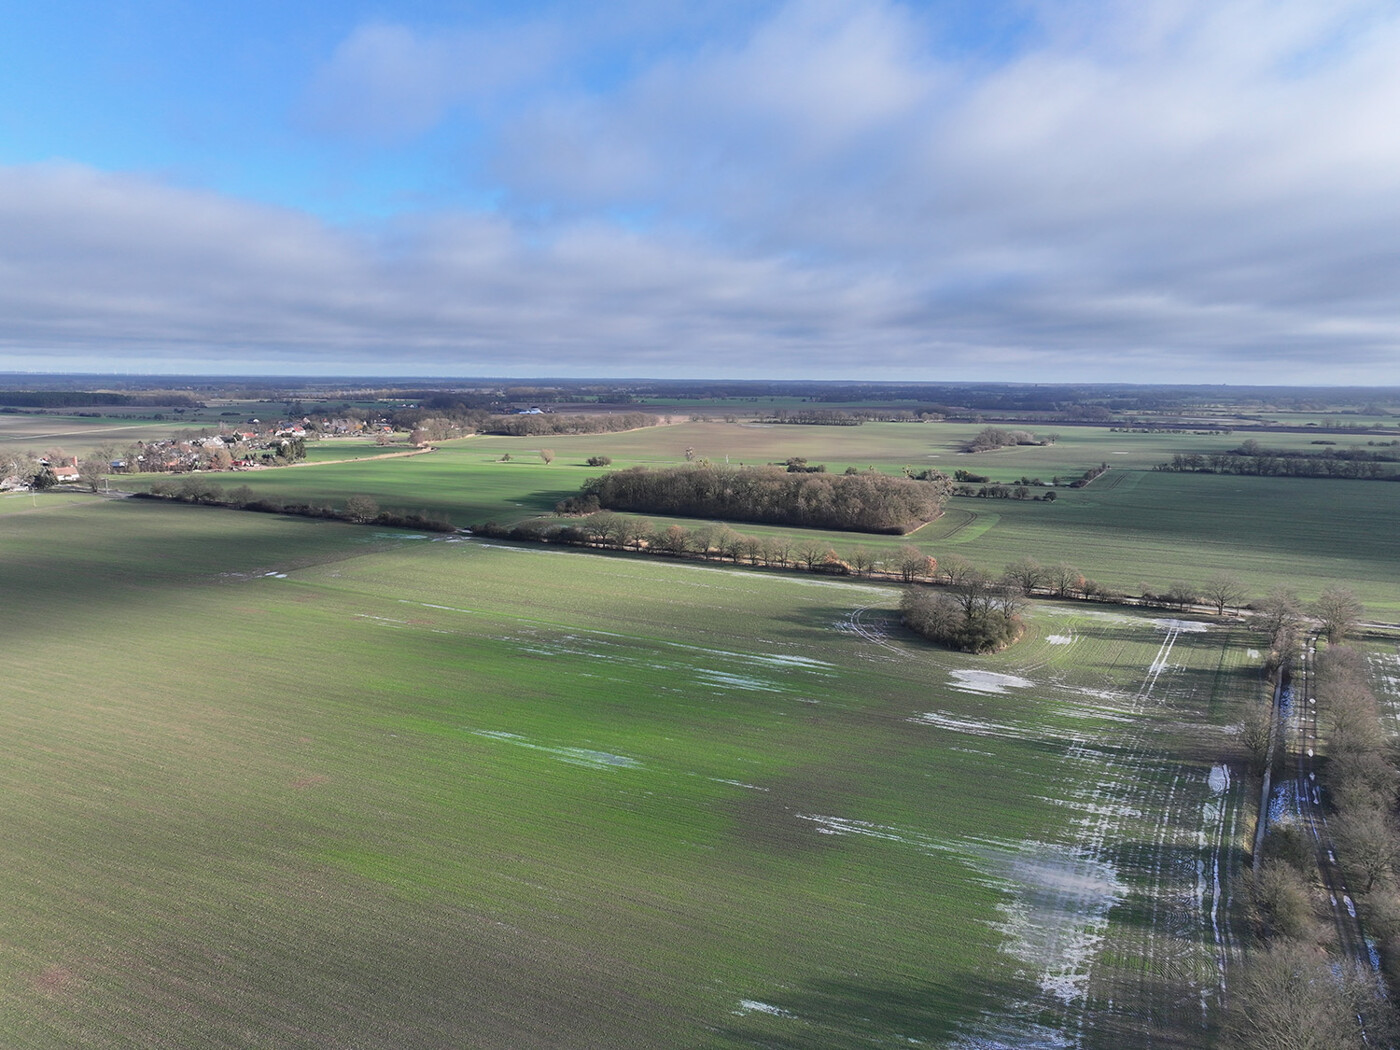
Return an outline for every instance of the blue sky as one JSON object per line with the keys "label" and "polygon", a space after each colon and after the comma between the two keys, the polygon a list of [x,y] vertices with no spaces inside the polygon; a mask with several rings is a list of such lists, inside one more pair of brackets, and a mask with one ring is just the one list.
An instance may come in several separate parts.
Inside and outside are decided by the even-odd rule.
{"label": "blue sky", "polygon": [[1370,0],[1035,0],[512,3],[54,2],[0,7],[0,370],[334,374],[505,375],[1400,384],[1400,4]]}

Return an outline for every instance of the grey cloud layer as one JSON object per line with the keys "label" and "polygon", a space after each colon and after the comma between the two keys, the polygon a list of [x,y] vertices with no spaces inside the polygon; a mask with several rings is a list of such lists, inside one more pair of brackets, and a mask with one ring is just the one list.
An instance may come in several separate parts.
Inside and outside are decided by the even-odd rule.
{"label": "grey cloud layer", "polygon": [[922,14],[898,4],[817,2],[784,5],[740,37],[671,52],[605,90],[549,88],[543,71],[571,62],[568,25],[534,25],[501,48],[490,38],[377,25],[359,29],[313,80],[310,99],[331,129],[330,100],[356,99],[357,135],[403,139],[452,122],[454,110],[523,89],[487,134],[501,208],[494,213],[414,215],[370,229],[338,230],[306,216],[77,166],[0,168],[0,345],[85,360],[109,343],[136,357],[214,351],[371,371],[389,355],[416,371],[897,376],[960,378],[1400,382],[1400,137],[1392,131],[1400,100],[1400,19],[1383,3],[1260,2],[1047,4],[1035,39],[1011,56],[952,61]]}

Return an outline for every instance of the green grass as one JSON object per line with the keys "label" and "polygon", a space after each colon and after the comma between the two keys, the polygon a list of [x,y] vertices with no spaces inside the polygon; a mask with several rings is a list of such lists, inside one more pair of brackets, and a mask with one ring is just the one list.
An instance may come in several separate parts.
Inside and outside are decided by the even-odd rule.
{"label": "green grass", "polygon": [[[1186,825],[1207,798],[1204,774],[1255,686],[1247,639],[1231,630],[1179,636],[1168,669],[1153,677],[1165,634],[1149,619],[1043,608],[1024,644],[988,660],[935,652],[889,624],[897,594],[889,588],[616,556],[428,538],[369,528],[162,504],[87,501],[4,516],[2,576],[10,600],[0,610],[10,656],[4,709],[6,829],[0,847],[0,1042],[16,1046],[658,1046],[892,1046],[1032,1023],[1136,1024],[1108,1000],[1158,1003],[1160,1023],[1196,1032],[1198,1004],[1178,1017],[1168,987],[1136,979],[1166,952],[1206,951],[1165,919],[1158,934],[1132,921],[1140,908],[1180,909],[1192,880],[1161,860],[1181,845],[1149,837],[1165,820]],[[1086,998],[1069,1008],[1036,988],[1037,961],[1016,958],[998,925],[1022,906],[1049,922],[1066,919],[1051,868],[1026,876],[1024,857],[1068,857],[1092,845],[1126,887],[1105,928],[1115,957],[1086,976]],[[1004,692],[966,692],[968,670],[1024,678]],[[553,477],[560,464],[501,467]]]}

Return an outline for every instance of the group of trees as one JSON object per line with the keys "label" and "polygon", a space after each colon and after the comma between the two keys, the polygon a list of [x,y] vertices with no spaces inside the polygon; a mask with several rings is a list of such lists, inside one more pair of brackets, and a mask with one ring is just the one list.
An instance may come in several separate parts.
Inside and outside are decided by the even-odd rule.
{"label": "group of trees", "polygon": [[973,453],[993,450],[1005,447],[1021,445],[1045,445],[1054,444],[1055,436],[1041,437],[1020,429],[1006,429],[989,426],[984,428],[962,445],[962,452]]}
{"label": "group of trees", "polygon": [[[1395,882],[1400,866],[1400,831],[1396,825],[1397,782],[1394,757],[1375,697],[1367,683],[1364,656],[1340,644],[1359,622],[1362,610],[1352,592],[1332,587],[1308,608],[1289,590],[1278,588],[1254,604],[1255,622],[1270,638],[1270,672],[1283,675],[1304,642],[1309,613],[1331,644],[1320,648],[1314,665],[1313,698],[1323,716],[1326,761],[1321,764],[1321,786],[1333,812],[1327,821],[1336,853],[1367,929],[1381,945],[1391,980],[1400,951],[1400,897]],[[1243,1045],[1274,1047],[1355,1047],[1393,1044],[1395,1015],[1366,967],[1348,962],[1340,965],[1318,946],[1326,929],[1315,903],[1318,897],[1316,847],[1299,823],[1285,822],[1272,827],[1247,883],[1249,906],[1265,950],[1252,954],[1235,978],[1226,1031]],[[1262,713],[1245,721],[1244,742],[1259,771],[1276,729]]]}
{"label": "group of trees", "polygon": [[900,610],[904,624],[921,635],[939,644],[967,652],[982,653],[997,651],[1015,642],[1025,629],[1020,614],[1026,601],[1022,589],[1007,578],[996,580],[972,570],[943,590],[914,587],[906,588],[901,598]]}
{"label": "group of trees", "polygon": [[852,531],[906,533],[939,516],[951,489],[947,478],[940,474],[923,481],[892,477],[868,470],[852,474],[796,473],[773,467],[730,467],[701,463],[690,466],[658,469],[637,467],[588,480],[578,496],[559,504],[560,513],[587,513],[597,508],[690,517],[711,518]]}

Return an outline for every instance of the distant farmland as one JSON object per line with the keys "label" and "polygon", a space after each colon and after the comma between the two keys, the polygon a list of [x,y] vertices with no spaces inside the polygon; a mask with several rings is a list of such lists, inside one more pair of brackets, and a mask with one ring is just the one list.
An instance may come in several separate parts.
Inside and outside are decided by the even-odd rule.
{"label": "distant farmland", "polygon": [[[539,456],[540,439],[478,437],[446,443],[431,456],[352,462],[216,476],[230,486],[245,484],[261,495],[342,504],[348,494],[368,493],[386,507],[442,514],[458,525],[545,515],[602,469],[585,465],[592,454],[612,457],[612,469],[683,462],[686,449],[719,462],[779,462],[798,455],[836,471],[871,466],[896,475],[905,467],[974,470],[997,481],[1077,475],[1106,461],[1112,469],[1085,489],[1059,489],[1056,504],[1008,499],[951,499],[943,516],[912,537],[922,550],[939,557],[954,553],[993,573],[1025,555],[1045,563],[1068,562],[1111,589],[1134,592],[1145,584],[1162,590],[1177,580],[1197,584],[1220,572],[1238,573],[1255,595],[1283,582],[1309,598],[1338,581],[1354,588],[1377,617],[1400,620],[1400,485],[1381,482],[1161,474],[1149,469],[1179,451],[1203,450],[1231,440],[1220,435],[1114,433],[1105,429],[1061,427],[1056,445],[1007,449],[968,457],[953,450],[977,430],[968,424],[867,424],[861,427],[763,426],[685,422],[632,433],[549,438],[555,460],[547,466]],[[802,531],[822,538],[843,556],[858,545],[893,556],[902,540],[847,533]],[[351,458],[375,454],[371,443],[330,441],[312,447],[317,458]],[[742,525],[745,533],[795,532],[774,526]]]}
{"label": "distant farmland", "polygon": [[1242,629],[1064,606],[1034,609],[1027,641],[991,659],[937,653],[894,626],[892,587],[462,540],[191,507],[9,497],[3,519],[6,593],[32,596],[0,608],[10,656],[4,709],[6,833],[0,844],[0,1042],[12,1046],[514,1047],[1017,1046],[1061,1036],[1085,1047],[1198,1044],[1216,1025],[1238,906],[1222,880],[1237,869],[1249,822],[1242,786],[1221,774],[1242,710],[1259,698],[1257,642]]}

